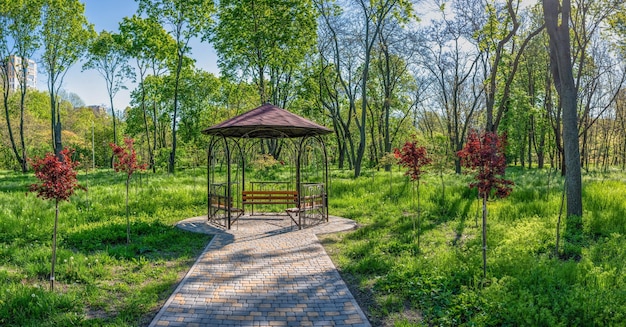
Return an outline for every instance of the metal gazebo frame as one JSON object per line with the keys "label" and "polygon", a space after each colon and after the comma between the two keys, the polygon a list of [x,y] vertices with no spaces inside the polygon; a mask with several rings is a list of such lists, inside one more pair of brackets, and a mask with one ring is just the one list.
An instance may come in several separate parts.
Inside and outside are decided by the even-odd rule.
{"label": "metal gazebo frame", "polygon": [[[301,217],[314,208],[322,220],[328,221],[328,159],[326,147],[322,136],[333,131],[281,108],[270,104],[265,104],[250,111],[203,130],[202,133],[211,136],[208,151],[208,158],[207,191],[208,195],[207,210],[208,220],[214,222],[225,220],[224,224],[219,224],[229,229],[236,220],[245,213],[242,204],[240,209],[233,200],[240,187],[244,201],[246,192],[245,173],[246,160],[241,142],[252,139],[269,139],[292,140],[296,153],[295,191],[289,191],[281,192],[263,192],[263,201],[271,201],[276,198],[292,201],[295,207],[286,210],[292,220],[302,229]],[[323,183],[309,185],[301,182],[302,154],[306,151],[306,147],[309,141],[317,141],[322,149],[324,169]],[[215,173],[214,160],[219,153],[220,146],[223,147],[223,156],[227,164],[226,183],[215,183]],[[232,163],[234,154],[240,160],[237,175],[233,181]],[[219,212],[225,217],[216,218]],[[299,216],[299,221],[293,218]]]}

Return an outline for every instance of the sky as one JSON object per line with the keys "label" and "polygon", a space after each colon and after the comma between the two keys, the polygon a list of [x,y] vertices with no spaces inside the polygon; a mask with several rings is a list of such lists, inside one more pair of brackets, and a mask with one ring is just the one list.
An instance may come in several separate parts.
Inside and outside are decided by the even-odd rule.
{"label": "sky", "polygon": [[[63,82],[62,89],[79,95],[86,105],[102,105],[110,109],[109,99],[104,78],[95,70],[82,71],[84,60],[72,66],[68,71]],[[81,0],[85,5],[85,14],[89,22],[93,24],[95,29],[98,33],[104,30],[117,32],[119,23],[123,18],[135,14],[138,6],[136,0]],[[198,40],[193,40],[190,44],[192,51],[191,57],[196,60],[196,67],[218,75],[217,56],[211,46]],[[137,86],[130,81],[126,82],[128,90],[120,90],[114,98],[114,104],[116,111],[123,110],[130,104],[130,92]],[[38,78],[38,89],[47,90],[47,77],[39,67]]]}

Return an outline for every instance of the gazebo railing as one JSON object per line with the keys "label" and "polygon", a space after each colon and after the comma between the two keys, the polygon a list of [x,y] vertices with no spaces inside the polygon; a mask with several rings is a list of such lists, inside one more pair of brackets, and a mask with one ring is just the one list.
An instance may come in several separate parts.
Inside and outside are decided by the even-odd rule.
{"label": "gazebo railing", "polygon": [[327,200],[327,195],[324,183],[301,183],[300,200],[300,212],[303,227],[322,223],[328,221]]}
{"label": "gazebo railing", "polygon": [[[230,212],[231,218],[231,223],[232,223],[243,214],[243,210],[237,207],[232,195],[228,197],[228,187],[227,183],[214,183],[209,185],[208,204],[209,202],[208,211],[208,218],[210,222],[223,226],[228,226],[228,215]],[[231,183],[231,189],[233,184],[238,184],[236,183]],[[238,187],[234,188],[238,190]]]}

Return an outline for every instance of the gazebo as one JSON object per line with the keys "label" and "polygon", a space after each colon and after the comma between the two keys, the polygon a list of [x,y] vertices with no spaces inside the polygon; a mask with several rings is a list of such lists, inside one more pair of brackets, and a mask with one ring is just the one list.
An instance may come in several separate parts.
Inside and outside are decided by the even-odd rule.
{"label": "gazebo", "polygon": [[[211,136],[208,149],[208,207],[208,221],[227,228],[244,215],[254,216],[254,206],[285,207],[284,212],[300,229],[312,224],[328,221],[328,158],[323,136],[333,131],[272,104],[265,104],[252,110],[205,129],[201,132]],[[264,156],[271,162],[290,167],[289,181],[246,181],[246,171],[253,156],[266,153],[265,148],[273,148],[273,152],[289,159],[277,161],[274,157]],[[295,177],[292,175],[295,165]]]}

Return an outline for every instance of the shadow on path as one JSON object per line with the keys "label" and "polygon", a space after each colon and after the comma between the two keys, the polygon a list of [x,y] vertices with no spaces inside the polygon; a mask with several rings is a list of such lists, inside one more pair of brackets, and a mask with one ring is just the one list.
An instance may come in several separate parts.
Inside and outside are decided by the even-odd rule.
{"label": "shadow on path", "polygon": [[151,326],[371,326],[315,235],[354,229],[357,225],[354,221],[337,217],[330,217],[330,222],[302,230],[290,225],[287,217],[240,218],[239,224],[229,231],[207,224],[206,216],[188,219],[180,222],[177,227],[188,230],[216,235],[151,323]]}

